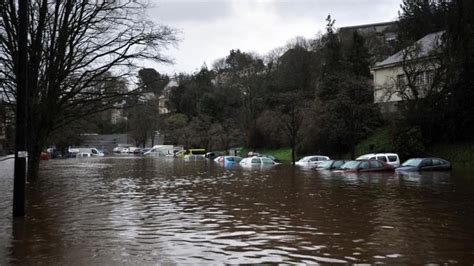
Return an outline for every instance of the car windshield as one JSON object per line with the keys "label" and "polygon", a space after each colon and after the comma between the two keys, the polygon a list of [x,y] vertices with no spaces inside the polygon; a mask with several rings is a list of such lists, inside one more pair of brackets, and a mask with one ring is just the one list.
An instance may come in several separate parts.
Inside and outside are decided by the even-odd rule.
{"label": "car windshield", "polygon": [[333,165],[333,168],[337,168],[335,169],[341,168],[341,166],[346,162],[344,161],[335,161]]}
{"label": "car windshield", "polygon": [[358,166],[360,162],[361,161],[349,161],[345,163],[340,167],[343,169],[356,169]]}
{"label": "car windshield", "polygon": [[320,169],[321,168],[326,168],[324,169],[330,168],[333,161],[325,161],[319,164]]}
{"label": "car windshield", "polygon": [[410,159],[408,160],[401,165],[404,166],[412,166],[416,167],[419,166],[420,162],[421,164],[422,159]]}

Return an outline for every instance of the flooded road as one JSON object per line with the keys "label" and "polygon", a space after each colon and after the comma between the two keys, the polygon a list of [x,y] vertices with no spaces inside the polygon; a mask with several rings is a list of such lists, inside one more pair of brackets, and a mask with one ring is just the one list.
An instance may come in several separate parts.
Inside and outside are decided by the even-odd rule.
{"label": "flooded road", "polygon": [[0,265],[15,264],[167,263],[343,263],[347,262],[420,263],[474,263],[474,174],[466,172],[413,174],[407,177],[390,174],[347,175],[317,172],[309,169],[294,169],[289,165],[280,165],[266,169],[223,168],[210,162],[187,162],[154,158],[108,158],[52,160],[41,164],[40,180],[28,186],[27,218],[16,220],[11,219],[13,160],[0,162]]}

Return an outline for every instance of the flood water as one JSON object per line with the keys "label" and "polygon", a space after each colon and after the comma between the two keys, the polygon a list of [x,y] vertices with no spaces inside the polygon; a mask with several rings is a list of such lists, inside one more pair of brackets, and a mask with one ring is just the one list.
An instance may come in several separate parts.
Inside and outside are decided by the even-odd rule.
{"label": "flood water", "polygon": [[432,173],[401,176],[394,174],[349,175],[321,173],[308,169],[294,169],[289,165],[279,165],[266,169],[223,168],[210,162],[187,162],[154,158],[111,157],[83,159],[52,160],[41,163],[40,180],[28,185],[27,217],[20,219],[11,219],[13,160],[0,162],[0,265],[19,264],[177,263],[331,263],[360,262],[377,263],[453,263],[472,264],[474,259],[474,172]]}

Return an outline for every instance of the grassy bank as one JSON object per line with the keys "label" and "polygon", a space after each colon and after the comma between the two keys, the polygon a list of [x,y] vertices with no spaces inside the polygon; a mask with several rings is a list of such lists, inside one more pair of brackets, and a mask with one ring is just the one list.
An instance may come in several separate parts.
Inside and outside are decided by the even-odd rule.
{"label": "grassy bank", "polygon": [[391,140],[390,130],[388,127],[384,127],[377,130],[371,135],[366,139],[362,141],[357,145],[355,150],[356,156],[369,153],[378,152],[392,152],[394,149]]}
{"label": "grassy bank", "polygon": [[[427,156],[439,157],[450,161],[454,167],[466,168],[470,168],[474,169],[474,142],[465,142],[461,143],[447,144],[440,143],[436,143],[427,147],[424,153]],[[393,146],[391,141],[390,128],[386,127],[376,131],[370,136],[356,146],[356,155],[360,155],[375,152],[397,152]],[[409,158],[401,158],[402,160]]]}
{"label": "grassy bank", "polygon": [[442,144],[436,144],[432,146],[427,148],[427,153],[433,156],[438,156],[444,158],[448,160],[452,163],[455,168],[463,168],[474,169],[474,142],[464,142],[466,143]]}

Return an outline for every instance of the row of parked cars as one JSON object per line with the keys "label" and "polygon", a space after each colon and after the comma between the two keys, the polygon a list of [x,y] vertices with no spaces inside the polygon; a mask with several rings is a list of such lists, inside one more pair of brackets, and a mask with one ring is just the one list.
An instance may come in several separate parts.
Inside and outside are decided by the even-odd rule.
{"label": "row of parked cars", "polygon": [[[376,154],[367,154],[359,157],[355,160],[332,160],[327,156],[318,155],[306,156],[297,161],[295,165],[313,168],[319,170],[325,170],[343,172],[384,172],[395,171],[399,172],[404,171],[444,171],[452,169],[451,163],[444,159],[432,157],[420,158],[413,158],[408,160],[401,164],[399,156],[394,153],[380,153]],[[234,165],[238,164],[244,167],[251,166],[261,166],[278,164],[278,160],[274,157],[270,155],[264,155],[256,154],[246,158],[235,156],[219,156],[213,161],[225,165]]]}
{"label": "row of parked cars", "polygon": [[369,154],[363,155],[354,160],[330,160],[330,158],[326,156],[320,156],[318,155],[305,157],[296,163],[297,165],[314,167],[316,169],[321,169],[334,171],[355,172],[376,172],[395,171],[399,172],[406,171],[444,171],[453,169],[449,161],[439,158],[432,157],[420,158],[413,158],[408,160],[401,164],[398,155],[393,153],[380,153],[378,154]]}

